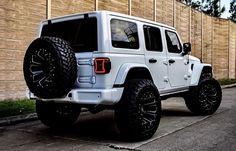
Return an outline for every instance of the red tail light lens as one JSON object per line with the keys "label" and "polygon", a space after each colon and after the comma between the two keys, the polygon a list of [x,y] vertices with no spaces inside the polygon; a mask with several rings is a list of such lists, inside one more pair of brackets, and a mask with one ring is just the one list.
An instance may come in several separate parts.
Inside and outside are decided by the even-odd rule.
{"label": "red tail light lens", "polygon": [[110,72],[111,68],[111,63],[109,58],[96,58],[94,61],[95,69],[95,73],[98,74],[106,74]]}

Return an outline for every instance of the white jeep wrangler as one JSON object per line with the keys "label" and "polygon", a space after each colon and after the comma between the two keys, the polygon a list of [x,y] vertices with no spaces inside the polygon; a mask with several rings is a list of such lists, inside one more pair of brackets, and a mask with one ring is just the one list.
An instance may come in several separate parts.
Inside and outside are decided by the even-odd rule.
{"label": "white jeep wrangler", "polygon": [[24,60],[24,74],[25,80],[30,91],[28,97],[32,99],[36,99],[36,110],[39,118],[46,126],[57,128],[64,128],[70,126],[75,123],[80,113],[82,107],[88,108],[89,112],[96,113],[104,109],[115,109],[115,118],[120,135],[129,140],[141,140],[150,138],[155,132],[159,124],[161,116],[161,100],[173,96],[183,96],[187,106],[193,113],[201,115],[212,114],[217,110],[221,102],[222,96],[221,88],[217,81],[212,77],[212,69],[211,65],[201,63],[199,59],[189,55],[191,48],[190,42],[182,44],[180,37],[174,28],[166,25],[143,19],[117,13],[105,11],[97,11],[65,16],[44,21],[40,24],[39,37],[31,43],[26,52]]}

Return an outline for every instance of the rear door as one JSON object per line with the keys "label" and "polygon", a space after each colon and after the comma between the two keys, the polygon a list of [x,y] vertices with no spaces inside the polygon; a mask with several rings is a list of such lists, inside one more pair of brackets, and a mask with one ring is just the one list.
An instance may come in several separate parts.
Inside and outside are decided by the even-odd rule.
{"label": "rear door", "polygon": [[169,80],[171,87],[182,87],[186,86],[188,78],[187,75],[188,67],[189,61],[188,63],[188,58],[182,55],[182,46],[179,38],[176,32],[168,29],[166,31],[165,29],[166,44],[168,63],[168,70]]}
{"label": "rear door", "polygon": [[168,83],[167,78],[168,80],[167,73],[166,51],[164,51],[163,46],[163,40],[161,34],[161,28],[156,26],[148,25],[144,24],[143,27],[145,42],[145,46],[146,52],[145,50],[146,60],[146,64],[149,68],[156,86],[159,90],[161,89],[165,89]]}

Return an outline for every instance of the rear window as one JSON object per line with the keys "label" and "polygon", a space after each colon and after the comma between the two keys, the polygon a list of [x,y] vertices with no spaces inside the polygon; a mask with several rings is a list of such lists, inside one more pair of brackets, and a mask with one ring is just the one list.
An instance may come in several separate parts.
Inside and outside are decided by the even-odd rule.
{"label": "rear window", "polygon": [[146,49],[150,51],[154,51],[161,52],[162,50],[162,42],[160,29],[158,28],[145,25],[143,28],[144,28],[144,35],[145,39]]}
{"label": "rear window", "polygon": [[89,52],[96,51],[98,50],[97,41],[97,20],[94,16],[93,18],[89,18],[83,19],[73,20],[55,23],[50,24],[43,26],[41,36],[47,36],[58,37],[63,39],[69,42],[74,50],[74,52]]}
{"label": "rear window", "polygon": [[131,22],[127,21],[120,20],[114,19],[112,19],[110,23],[111,25],[111,34],[112,46],[118,48],[139,49],[139,45],[138,32],[136,23]]}

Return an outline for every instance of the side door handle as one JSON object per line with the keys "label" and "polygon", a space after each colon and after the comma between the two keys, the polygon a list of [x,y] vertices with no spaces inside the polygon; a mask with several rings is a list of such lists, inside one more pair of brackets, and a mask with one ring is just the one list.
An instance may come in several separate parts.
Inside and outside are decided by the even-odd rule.
{"label": "side door handle", "polygon": [[169,62],[171,64],[175,63],[175,60],[171,59],[167,62]]}
{"label": "side door handle", "polygon": [[158,61],[156,59],[152,58],[150,60],[149,58],[149,63],[156,63]]}

